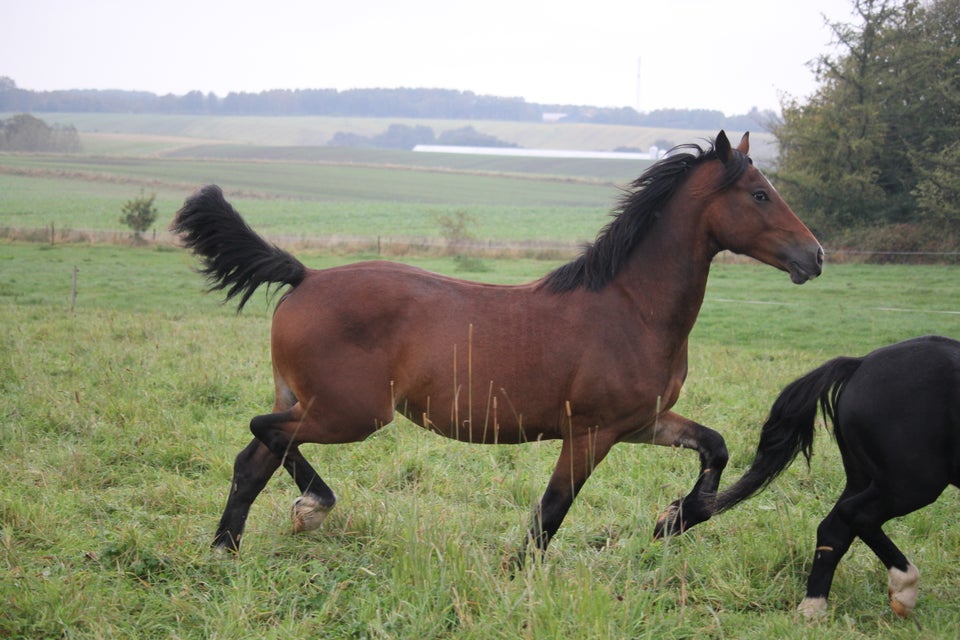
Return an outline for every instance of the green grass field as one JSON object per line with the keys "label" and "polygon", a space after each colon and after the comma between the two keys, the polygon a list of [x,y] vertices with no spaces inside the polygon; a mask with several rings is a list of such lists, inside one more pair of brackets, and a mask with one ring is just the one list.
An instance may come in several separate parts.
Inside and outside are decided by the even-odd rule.
{"label": "green grass field", "polygon": [[[557,454],[556,443],[489,447],[452,443],[402,422],[355,446],[307,447],[307,454],[342,499],[319,532],[290,536],[287,509],[297,490],[285,475],[275,477],[251,512],[243,554],[237,559],[214,556],[207,547],[228,490],[233,456],[250,438],[245,424],[272,404],[267,340],[270,306],[258,295],[242,316],[208,296],[185,253],[171,249],[5,243],[0,246],[0,390],[0,450],[0,591],[5,608],[0,634],[9,637],[348,638],[915,637],[919,621],[928,637],[953,637],[960,620],[956,556],[960,535],[950,525],[960,505],[952,489],[937,504],[886,527],[923,572],[916,621],[898,621],[885,605],[885,570],[859,542],[838,570],[828,620],[809,625],[796,617],[817,526],[842,484],[836,447],[821,430],[811,472],[798,462],[767,493],[675,539],[655,543],[649,538],[659,509],[692,486],[698,464],[693,452],[620,444],[599,468],[576,502],[543,562],[510,581],[498,568],[523,534],[530,507],[542,492]],[[722,431],[732,454],[727,483],[748,463],[768,404],[785,383],[832,355],[862,353],[887,342],[923,333],[960,334],[960,303],[955,292],[956,267],[835,265],[815,282],[797,288],[780,272],[753,264],[717,264],[692,341],[690,376],[677,410]],[[488,260],[486,271],[468,276],[496,282],[517,282],[544,274],[555,262]],[[300,257],[319,268],[353,259],[313,252]],[[419,265],[458,275],[452,258],[423,258]],[[70,311],[72,267],[79,268],[76,307]]]}
{"label": "green grass field", "polygon": [[[221,184],[236,207],[263,233],[274,235],[319,236],[335,234],[399,237],[438,237],[440,230],[435,218],[463,210],[477,221],[471,231],[479,240],[497,242],[534,239],[572,242],[592,239],[617,203],[621,187],[640,174],[649,163],[634,163],[632,175],[626,173],[621,161],[571,162],[561,169],[550,159],[519,165],[508,158],[486,169],[470,168],[459,156],[440,154],[427,158],[435,164],[422,164],[425,155],[411,152],[361,153],[364,162],[357,163],[358,150],[333,150],[322,163],[300,160],[268,161],[258,158],[185,158],[13,155],[0,155],[0,228],[80,230],[124,231],[119,219],[121,205],[141,191],[156,193],[160,216],[154,228],[162,235],[177,209],[196,188],[207,183]],[[597,175],[577,177],[574,173],[591,171]]]}

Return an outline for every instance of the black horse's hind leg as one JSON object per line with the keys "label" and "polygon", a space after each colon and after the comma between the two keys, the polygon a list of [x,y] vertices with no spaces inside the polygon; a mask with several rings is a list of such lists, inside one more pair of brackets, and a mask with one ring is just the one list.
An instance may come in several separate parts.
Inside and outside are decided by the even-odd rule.
{"label": "black horse's hind leg", "polygon": [[274,456],[259,440],[255,439],[235,458],[233,479],[228,499],[213,541],[213,548],[228,549],[235,552],[239,550],[241,539],[248,514],[253,502],[266,485],[272,475],[280,464],[280,459]]}
{"label": "black horse's hind leg", "polygon": [[679,534],[693,526],[710,518],[713,512],[713,507],[722,472],[728,462],[728,454],[724,439],[718,432],[668,411],[662,417],[650,443],[670,446],[680,446],[698,451],[700,458],[700,473],[694,486],[687,496],[670,504],[659,517],[654,530],[654,539]]}
{"label": "black horse's hind leg", "polygon": [[919,574],[916,568],[882,530],[883,523],[892,518],[909,513],[933,501],[925,496],[913,495],[899,502],[889,489],[882,490],[872,483],[865,489],[847,487],[830,513],[818,528],[817,547],[805,597],[798,609],[808,617],[821,614],[826,610],[827,600],[836,568],[855,537],[860,537],[877,556],[888,570],[888,592],[891,607],[898,616],[906,618],[915,607]]}
{"label": "black horse's hind leg", "polygon": [[855,493],[848,485],[830,512],[818,527],[816,547],[812,568],[808,578],[806,594],[797,609],[804,615],[811,618],[826,613],[827,601],[836,569],[840,561],[849,548],[855,536],[852,527],[841,514],[842,506],[849,497]]}
{"label": "black horse's hind leg", "polygon": [[918,592],[919,571],[907,558],[902,552],[878,526],[875,531],[870,533],[864,532],[859,534],[862,540],[871,548],[888,570],[888,593],[890,606],[897,615],[903,618],[907,617],[912,611],[916,603]]}
{"label": "black horse's hind leg", "polygon": [[318,528],[336,502],[336,496],[332,490],[321,478],[303,456],[283,427],[293,425],[294,432],[298,426],[293,411],[257,416],[251,422],[250,428],[258,440],[263,443],[284,467],[296,483],[302,494],[294,502],[292,509],[293,531],[298,532],[312,530]]}

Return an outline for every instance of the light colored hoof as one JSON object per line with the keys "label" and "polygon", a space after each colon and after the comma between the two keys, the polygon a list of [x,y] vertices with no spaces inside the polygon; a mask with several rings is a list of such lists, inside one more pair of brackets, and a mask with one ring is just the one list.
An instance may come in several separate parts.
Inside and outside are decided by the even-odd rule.
{"label": "light colored hoof", "polygon": [[890,606],[899,617],[904,618],[909,616],[915,606],[918,594],[919,570],[910,562],[905,572],[891,567],[888,573],[888,592],[890,600]]}
{"label": "light colored hoof", "polygon": [[293,528],[293,532],[297,533],[314,530],[320,527],[329,512],[334,506],[335,500],[328,505],[325,505],[311,495],[302,495],[293,502],[291,514]]}
{"label": "light colored hoof", "polygon": [[811,620],[822,618],[827,614],[827,601],[825,597],[813,598],[805,597],[797,607],[798,612],[803,615],[806,619]]}

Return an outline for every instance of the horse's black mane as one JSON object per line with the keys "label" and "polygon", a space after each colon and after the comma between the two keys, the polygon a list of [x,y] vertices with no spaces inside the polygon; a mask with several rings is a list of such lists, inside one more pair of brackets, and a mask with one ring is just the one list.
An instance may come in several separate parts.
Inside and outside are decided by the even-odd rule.
{"label": "horse's black mane", "polygon": [[[619,205],[612,213],[613,219],[599,233],[595,241],[585,245],[582,254],[573,261],[556,269],[545,277],[541,284],[554,293],[562,293],[582,287],[594,291],[601,289],[615,277],[635,248],[659,216],[663,208],[692,169],[700,164],[718,158],[713,141],[706,150],[695,143],[677,146],[664,158],[650,167],[632,183],[621,198]],[[716,190],[723,190],[733,185],[746,170],[751,160],[739,151],[733,150]]]}

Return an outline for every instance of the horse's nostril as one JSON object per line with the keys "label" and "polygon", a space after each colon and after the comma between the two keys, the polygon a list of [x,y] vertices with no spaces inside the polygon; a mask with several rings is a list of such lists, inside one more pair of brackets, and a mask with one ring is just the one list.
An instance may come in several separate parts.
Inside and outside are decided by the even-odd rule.
{"label": "horse's nostril", "polygon": [[824,257],[824,252],[822,248],[823,247],[819,248],[818,249],[816,261],[818,266],[822,266],[823,265]]}

